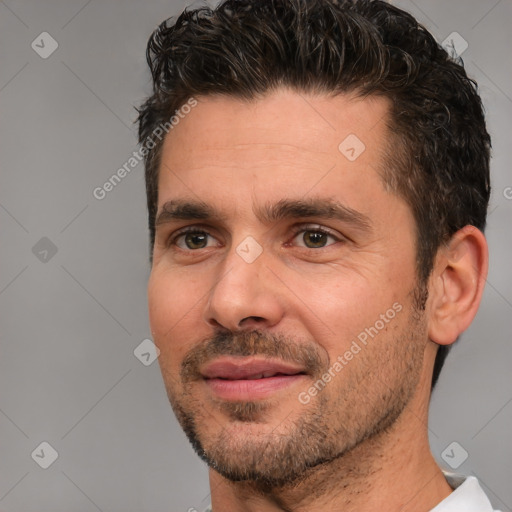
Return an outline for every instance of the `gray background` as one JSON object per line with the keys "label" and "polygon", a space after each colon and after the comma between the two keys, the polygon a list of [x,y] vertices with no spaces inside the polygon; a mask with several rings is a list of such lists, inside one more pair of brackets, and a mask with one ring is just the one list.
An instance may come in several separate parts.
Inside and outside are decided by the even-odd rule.
{"label": "gray background", "polygon": [[[134,106],[141,103],[150,86],[144,55],[147,38],[160,21],[183,10],[184,1],[0,0],[0,99],[1,103],[0,274],[0,509],[6,512],[185,511],[192,507],[202,510],[209,501],[207,472],[186,441],[170,410],[156,362],[146,368],[132,352],[150,334],[147,320],[146,283],[149,273],[143,167],[141,163],[100,202],[91,193],[129,159],[136,147]],[[510,120],[512,115],[511,0],[403,1],[395,2],[415,15],[441,41],[456,30],[470,44],[462,56],[470,74],[477,79],[486,108],[494,146],[493,194],[487,233],[491,251],[490,273],[484,299],[476,320],[449,357],[432,401],[430,433],[433,452],[443,465],[442,451],[455,440],[470,455],[457,471],[477,475],[497,508],[512,511],[511,375],[512,273],[510,265],[512,205],[512,189]],[[43,440],[53,445],[60,457],[45,471],[30,456]],[[45,60],[30,47],[45,30],[58,42],[58,49]],[[49,243],[42,237],[47,237],[58,250],[53,256]],[[455,447],[454,455],[461,458],[461,448]]]}

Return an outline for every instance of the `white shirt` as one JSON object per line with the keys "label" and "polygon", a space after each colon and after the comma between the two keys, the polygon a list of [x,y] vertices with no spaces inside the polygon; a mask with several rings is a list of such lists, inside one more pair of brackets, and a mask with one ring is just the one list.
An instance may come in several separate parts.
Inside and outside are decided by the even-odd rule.
{"label": "white shirt", "polygon": [[[429,512],[501,512],[493,509],[489,500],[479,484],[477,478],[473,476],[465,477],[444,472],[445,477],[450,487],[455,490],[451,494]],[[211,508],[209,507],[203,512],[211,512]]]}
{"label": "white shirt", "polygon": [[429,512],[501,512],[493,509],[489,500],[480,485],[476,477],[472,476],[466,477],[461,476],[444,472],[444,475],[449,485],[454,491]]}

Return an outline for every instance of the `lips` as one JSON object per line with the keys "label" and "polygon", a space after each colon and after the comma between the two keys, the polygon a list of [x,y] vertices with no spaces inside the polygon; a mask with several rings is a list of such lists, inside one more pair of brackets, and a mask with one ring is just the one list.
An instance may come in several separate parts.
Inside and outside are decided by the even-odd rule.
{"label": "lips", "polygon": [[211,362],[201,369],[201,374],[210,390],[219,397],[228,400],[252,400],[266,398],[274,393],[295,383],[304,377],[306,373],[302,368],[286,362],[276,360],[245,358],[222,358]]}
{"label": "lips", "polygon": [[252,380],[273,377],[277,375],[287,376],[301,374],[305,373],[303,369],[280,361],[247,359],[229,359],[217,360],[207,365],[200,373],[207,379],[246,380]]}

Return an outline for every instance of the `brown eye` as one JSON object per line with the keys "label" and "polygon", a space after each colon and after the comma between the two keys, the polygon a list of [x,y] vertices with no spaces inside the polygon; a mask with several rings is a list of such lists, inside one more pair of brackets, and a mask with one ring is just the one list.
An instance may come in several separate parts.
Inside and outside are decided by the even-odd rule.
{"label": "brown eye", "polygon": [[211,245],[213,239],[208,233],[200,231],[193,231],[189,232],[183,233],[175,238],[175,245],[184,250],[196,250],[205,248]]}
{"label": "brown eye", "polygon": [[294,243],[300,247],[311,249],[318,249],[326,247],[338,241],[338,240],[335,236],[328,232],[318,228],[316,229],[303,229],[297,232],[296,236],[294,238]]}
{"label": "brown eye", "polygon": [[207,243],[207,235],[202,233],[190,233],[185,236],[185,242],[186,246],[190,249],[197,249],[206,247]]}
{"label": "brown eye", "polygon": [[317,231],[306,231],[303,235],[303,240],[305,245],[309,248],[318,248],[326,246],[328,239],[328,235],[325,233]]}

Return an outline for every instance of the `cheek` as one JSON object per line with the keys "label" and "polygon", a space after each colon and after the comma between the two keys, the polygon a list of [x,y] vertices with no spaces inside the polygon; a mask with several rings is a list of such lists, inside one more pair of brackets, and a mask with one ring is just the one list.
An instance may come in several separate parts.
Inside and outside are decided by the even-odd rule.
{"label": "cheek", "polygon": [[[352,341],[378,322],[378,327],[382,326],[381,315],[387,320],[397,312],[392,308],[406,303],[409,290],[407,286],[411,277],[401,279],[391,284],[386,273],[380,274],[380,278],[373,273],[336,272],[328,276],[316,276],[316,279],[302,279],[299,296],[304,300],[296,303],[303,321],[308,323],[307,328],[314,338],[329,354],[331,361],[350,348]],[[391,322],[386,322],[384,328],[379,330],[379,334],[384,334],[390,326]]]}
{"label": "cheek", "polygon": [[189,346],[195,324],[197,330],[198,321],[197,316],[197,306],[200,289],[188,280],[183,279],[178,272],[162,271],[156,269],[151,272],[147,290],[148,298],[149,320],[153,339],[160,351],[160,365],[173,366],[178,365]]}
{"label": "cheek", "polygon": [[[346,282],[344,286],[331,288],[328,293],[320,294],[317,289],[316,295],[312,292],[309,296],[311,300],[311,310],[315,315],[310,315],[313,328],[313,334],[318,343],[322,345],[329,354],[331,361],[335,360],[337,356],[343,354],[349,347],[353,339],[369,324],[370,320],[374,322],[379,310],[379,305],[374,303],[375,299],[375,293],[367,293],[362,287],[352,288]],[[321,319],[320,323],[315,316]]]}

